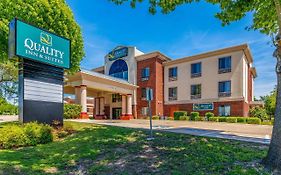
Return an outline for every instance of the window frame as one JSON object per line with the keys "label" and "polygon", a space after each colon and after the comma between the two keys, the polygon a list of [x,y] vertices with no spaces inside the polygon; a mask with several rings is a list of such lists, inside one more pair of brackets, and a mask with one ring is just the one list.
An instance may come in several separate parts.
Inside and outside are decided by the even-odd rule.
{"label": "window frame", "polygon": [[[200,99],[202,94],[202,85],[200,84],[194,84],[190,86],[190,98],[193,99]],[[201,92],[197,94],[193,94],[193,89],[191,88],[198,86],[199,88],[199,90],[197,91]]]}
{"label": "window frame", "polygon": [[[146,94],[146,88],[141,88],[141,98],[142,100],[146,100]],[[145,93],[143,94],[144,91]],[[144,95],[145,95],[144,97],[143,95]]]}
{"label": "window frame", "polygon": [[[228,116],[231,116],[231,105],[227,104],[225,105],[220,105],[218,108],[219,116],[226,116],[224,117]],[[227,116],[226,114],[226,108],[229,107],[229,112]],[[221,115],[221,110],[223,107],[223,115]]]}
{"label": "window frame", "polygon": [[115,93],[117,94],[112,94],[112,103],[115,103],[122,102],[122,95]]}
{"label": "window frame", "polygon": [[[169,81],[176,81],[178,76],[178,67],[170,67],[168,70]],[[174,69],[177,71],[172,71]],[[175,74],[175,75],[172,74],[176,73]]]}
{"label": "window frame", "polygon": [[[221,97],[230,97],[231,95],[231,89],[232,91],[231,86],[231,80],[226,80],[228,81],[222,81],[218,82],[218,96]],[[220,86],[221,88],[220,84],[223,83],[228,83],[229,81],[229,91],[223,90],[225,91],[220,91]]]}
{"label": "window frame", "polygon": [[142,68],[141,73],[141,80],[143,81],[145,81],[149,80],[150,74],[150,68],[148,67],[144,67],[146,68]]}
{"label": "window frame", "polygon": [[[226,56],[224,57],[220,57],[218,60],[218,73],[220,74],[224,73],[228,73],[232,71],[232,56]],[[230,59],[229,66],[230,67],[226,67],[227,63],[226,64],[226,60],[224,64],[225,67],[221,67],[222,63],[220,62],[224,59]]]}
{"label": "window frame", "polygon": [[[202,62],[196,62],[198,63],[193,63],[192,62],[191,67],[190,71],[191,70],[190,72],[191,74],[191,78],[201,77],[202,75]],[[200,67],[200,72],[193,73],[193,66],[198,65],[199,63]]]}
{"label": "window frame", "polygon": [[[178,95],[177,87],[169,87],[168,90],[168,97],[169,101],[173,101],[177,100],[177,93]],[[175,92],[175,97],[174,95],[172,96],[170,96],[170,89],[175,89],[176,91]],[[174,94],[174,92],[172,93],[173,94]]]}

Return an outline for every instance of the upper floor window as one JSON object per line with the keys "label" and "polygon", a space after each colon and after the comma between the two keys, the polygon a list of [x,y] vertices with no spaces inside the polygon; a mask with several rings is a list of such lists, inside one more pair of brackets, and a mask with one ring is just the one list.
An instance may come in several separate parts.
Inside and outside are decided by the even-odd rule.
{"label": "upper floor window", "polygon": [[146,100],[146,88],[141,88],[141,96],[142,100]]}
{"label": "upper floor window", "polygon": [[197,84],[195,85],[191,85],[191,99],[197,99],[201,98],[201,84]]}
{"label": "upper floor window", "polygon": [[224,73],[231,72],[231,56],[226,57],[220,58],[219,59],[219,68],[218,72],[220,73]]}
{"label": "upper floor window", "polygon": [[112,94],[112,102],[121,102],[122,100],[122,96],[119,94]]}
{"label": "upper floor window", "polygon": [[171,87],[173,88],[169,88],[169,101],[176,100],[177,100],[177,87]]}
{"label": "upper floor window", "polygon": [[219,97],[226,97],[231,96],[231,81],[222,81],[224,82],[219,82]]}
{"label": "upper floor window", "polygon": [[198,63],[191,64],[191,75],[192,79],[194,77],[200,77],[201,75],[201,63],[202,62]]}
{"label": "upper floor window", "polygon": [[150,71],[149,67],[145,67],[147,68],[143,68],[141,72],[141,80],[143,81],[148,80],[150,75]]}
{"label": "upper floor window", "polygon": [[128,80],[128,68],[127,63],[123,60],[116,60],[111,66],[109,71],[109,75],[114,77],[119,78],[126,80]]}
{"label": "upper floor window", "polygon": [[172,67],[174,68],[169,68],[169,81],[173,81],[177,80],[177,67]]}

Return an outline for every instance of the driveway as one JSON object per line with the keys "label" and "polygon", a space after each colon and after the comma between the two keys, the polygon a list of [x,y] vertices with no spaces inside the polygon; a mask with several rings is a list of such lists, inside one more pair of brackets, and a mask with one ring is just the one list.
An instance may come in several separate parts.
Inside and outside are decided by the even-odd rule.
{"label": "driveway", "polygon": [[18,116],[16,115],[0,115],[0,123],[5,122],[18,121]]}
{"label": "driveway", "polygon": [[[235,123],[229,123],[207,122],[178,121],[156,120],[152,120],[154,130],[161,130],[170,132],[187,134],[199,136],[211,137],[229,139],[258,143],[269,144],[271,136],[272,130],[272,126],[266,125],[241,124]],[[142,120],[138,119],[132,120],[96,120],[81,119],[77,120],[70,120],[72,121],[90,123],[105,125],[124,127],[133,128],[145,129],[149,129],[149,120]]]}

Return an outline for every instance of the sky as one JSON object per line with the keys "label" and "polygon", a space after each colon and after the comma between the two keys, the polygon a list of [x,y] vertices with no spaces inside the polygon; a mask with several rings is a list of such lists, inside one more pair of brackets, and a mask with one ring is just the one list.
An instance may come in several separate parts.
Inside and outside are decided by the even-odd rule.
{"label": "sky", "polygon": [[241,20],[233,23],[228,26],[222,26],[220,21],[214,17],[214,14],[220,10],[218,6],[209,4],[203,2],[184,5],[179,7],[173,12],[169,14],[163,14],[159,11],[155,16],[148,13],[148,3],[137,4],[136,8],[132,9],[128,3],[118,6],[107,0],[65,0],[73,11],[75,19],[80,26],[83,34],[85,51],[86,55],[81,64],[81,68],[90,69],[104,65],[104,56],[115,47],[120,45],[129,46],[134,46],[141,51],[145,53],[158,50],[173,59],[180,58],[244,43],[248,43],[251,49],[254,60],[254,66],[256,67],[258,76],[255,80],[254,85],[254,96],[259,97],[265,95],[271,92],[276,84],[276,76],[274,71],[276,60],[272,55],[274,48],[271,43],[271,38],[256,31],[248,31],[244,29],[252,24],[252,16],[249,14]]}

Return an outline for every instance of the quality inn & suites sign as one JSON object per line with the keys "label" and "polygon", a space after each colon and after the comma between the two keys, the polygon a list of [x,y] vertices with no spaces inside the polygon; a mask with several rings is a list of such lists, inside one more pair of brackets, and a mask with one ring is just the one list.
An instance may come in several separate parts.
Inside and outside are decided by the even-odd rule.
{"label": "quality inn & suites sign", "polygon": [[56,35],[47,31],[33,26],[23,22],[15,18],[10,24],[10,29],[9,44],[15,47],[10,47],[9,54],[10,57],[17,56],[45,63],[59,67],[66,68],[70,68],[70,40]]}

